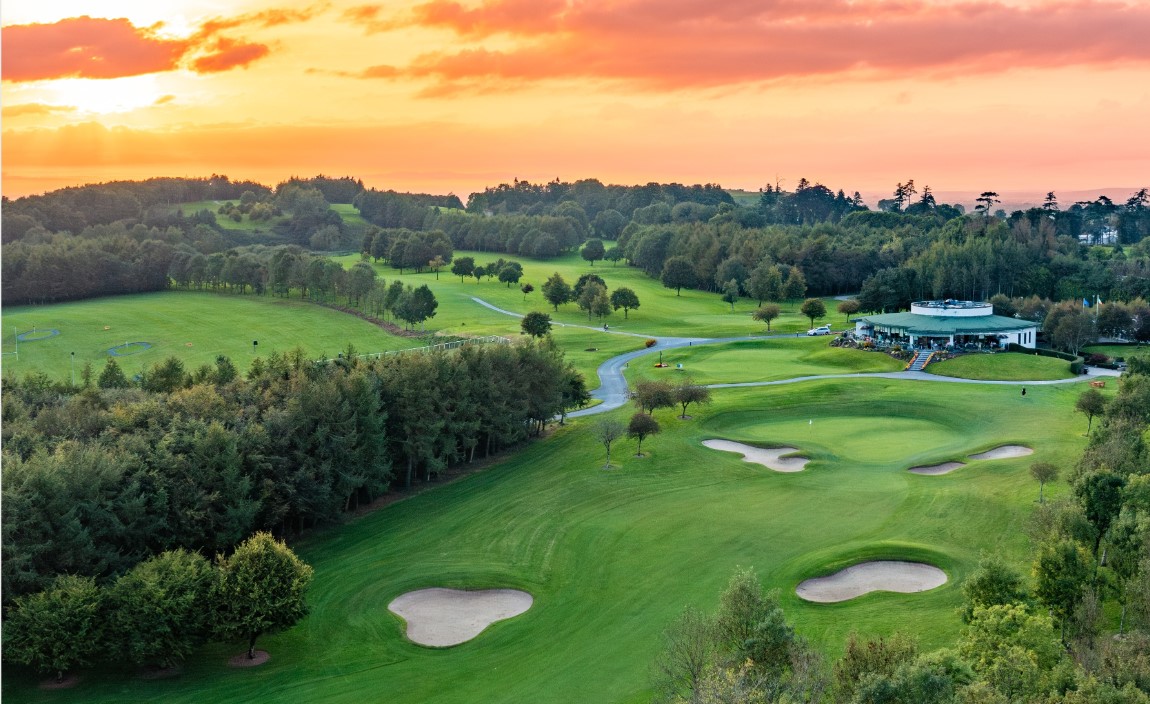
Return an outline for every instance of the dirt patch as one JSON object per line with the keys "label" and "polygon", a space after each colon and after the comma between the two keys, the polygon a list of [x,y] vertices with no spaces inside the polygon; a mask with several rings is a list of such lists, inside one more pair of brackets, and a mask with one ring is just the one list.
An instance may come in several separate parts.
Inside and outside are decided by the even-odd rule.
{"label": "dirt patch", "polygon": [[256,649],[254,658],[249,658],[246,652],[232,657],[228,661],[228,666],[236,668],[242,668],[255,667],[264,664],[270,660],[270,654],[266,651]]}
{"label": "dirt patch", "polygon": [[975,460],[989,460],[1008,459],[1022,457],[1033,454],[1034,450],[1025,446],[1015,445],[1004,445],[978,454],[970,455],[970,459]]}
{"label": "dirt patch", "polygon": [[732,441],[719,439],[703,440],[703,445],[711,449],[742,454],[746,462],[761,464],[775,471],[788,473],[802,471],[809,460],[801,457],[782,457],[798,452],[797,448],[790,447],[770,448],[761,448]]}
{"label": "dirt patch", "polygon": [[909,472],[921,475],[935,476],[946,474],[965,466],[963,462],[947,462],[942,464],[923,466],[918,466],[909,468]]}
{"label": "dirt patch", "polygon": [[946,574],[936,567],[923,563],[900,561],[870,561],[851,566],[828,576],[804,580],[796,588],[796,594],[803,600],[820,603],[835,603],[855,598],[874,591],[887,591],[903,593],[913,593],[930,590],[947,582]]}
{"label": "dirt patch", "polygon": [[406,593],[398,597],[388,605],[388,609],[406,621],[408,638],[421,645],[444,647],[457,645],[476,637],[490,624],[522,614],[533,605],[533,597],[526,592],[509,589],[470,591],[441,588],[429,588]]}

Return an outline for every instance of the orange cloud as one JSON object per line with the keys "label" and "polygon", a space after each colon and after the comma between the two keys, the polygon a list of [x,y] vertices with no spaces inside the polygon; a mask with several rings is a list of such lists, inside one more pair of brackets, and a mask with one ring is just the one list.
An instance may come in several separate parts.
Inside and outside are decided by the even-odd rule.
{"label": "orange cloud", "polygon": [[29,81],[68,77],[93,78],[114,78],[173,70],[190,47],[189,41],[166,39],[156,36],[152,29],[135,27],[126,19],[102,19],[84,16],[62,20],[53,24],[16,25],[2,28],[2,60],[3,81]]}
{"label": "orange cloud", "polygon": [[398,71],[399,76],[437,80],[438,91],[550,79],[604,78],[659,89],[718,86],[814,76],[904,77],[910,75],[997,73],[1012,69],[1150,62],[1150,5],[1109,0],[1065,0],[1020,8],[1000,0],[976,0],[945,5],[891,0],[617,0],[589,4],[567,0],[488,0],[474,7],[449,0],[430,0],[403,16],[379,21],[379,7],[365,6],[346,18],[450,30],[473,42],[500,35],[518,39],[518,47],[496,50],[475,46],[457,50],[425,53]]}
{"label": "orange cloud", "polygon": [[178,39],[158,35],[158,27],[136,27],[127,19],[105,19],[86,16],[64,19],[51,24],[14,25],[3,28],[2,64],[3,80],[15,82],[71,78],[107,79],[176,70],[185,67],[200,73],[224,71],[246,66],[270,53],[269,46],[222,35],[227,31],[247,27],[270,27],[309,20],[328,8],[325,3],[302,9],[274,9],[228,18],[216,18],[206,21],[193,36]]}
{"label": "orange cloud", "polygon": [[224,71],[239,67],[244,67],[268,54],[270,50],[267,45],[255,43],[246,43],[225,38],[221,38],[215,42],[211,53],[193,60],[192,68],[199,73],[207,73]]}
{"label": "orange cloud", "polygon": [[2,117],[7,118],[11,118],[23,116],[44,116],[54,114],[68,113],[75,112],[76,108],[72,106],[52,105],[37,103],[27,103],[23,104],[3,107],[2,112]]}

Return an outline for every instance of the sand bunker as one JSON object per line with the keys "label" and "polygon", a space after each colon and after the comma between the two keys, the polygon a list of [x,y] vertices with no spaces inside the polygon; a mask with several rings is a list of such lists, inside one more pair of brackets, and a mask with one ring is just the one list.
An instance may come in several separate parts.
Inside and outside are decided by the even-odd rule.
{"label": "sand bunker", "polygon": [[722,451],[734,452],[742,454],[745,462],[758,463],[778,472],[795,472],[802,471],[809,460],[805,458],[797,457],[785,458],[781,456],[797,452],[798,448],[788,447],[766,449],[726,440],[714,439],[703,441],[703,445],[709,448]]}
{"label": "sand bunker", "polygon": [[534,598],[529,594],[518,590],[504,589],[469,591],[441,588],[429,588],[402,594],[389,604],[388,609],[406,621],[408,638],[417,643],[430,646],[454,646],[474,638],[490,624],[522,614],[531,607]]}
{"label": "sand bunker", "polygon": [[964,466],[964,463],[958,462],[948,462],[936,465],[922,466],[911,467],[908,471],[916,474],[934,476],[946,474]]}
{"label": "sand bunker", "polygon": [[796,587],[796,594],[804,600],[821,603],[841,602],[858,597],[873,591],[888,591],[904,593],[912,593],[924,591],[940,586],[947,581],[946,573],[936,567],[921,563],[901,561],[871,561],[852,566],[828,576],[804,580]]}
{"label": "sand bunker", "polygon": [[1034,451],[1030,448],[1018,445],[1005,445],[974,455],[969,455],[972,460],[991,460],[1017,458],[1031,455]]}

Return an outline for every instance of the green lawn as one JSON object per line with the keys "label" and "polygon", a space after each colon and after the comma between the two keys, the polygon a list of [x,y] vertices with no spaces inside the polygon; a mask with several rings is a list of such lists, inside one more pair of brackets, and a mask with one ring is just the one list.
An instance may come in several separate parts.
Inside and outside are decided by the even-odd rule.
{"label": "green lawn", "polygon": [[[545,261],[503,254],[456,251],[454,257],[472,256],[480,267],[501,258],[519,261],[523,265],[524,275],[520,283],[530,283],[537,289],[525,298],[516,284],[508,286],[495,278],[478,281],[470,276],[461,283],[460,277],[450,274],[450,264],[436,275],[428,271],[418,274],[407,269],[401,277],[398,270],[381,263],[375,265],[379,275],[389,281],[399,278],[415,286],[426,283],[442,302],[433,326],[452,333],[465,321],[469,327],[474,323],[445,313],[444,301],[465,301],[472,297],[478,297],[498,307],[520,313],[543,311],[550,313],[556,322],[601,327],[604,321],[614,330],[647,335],[713,337],[766,334],[766,326],[750,318],[758,302],[743,298],[732,309],[717,293],[683,289],[680,296],[637,268],[600,261],[593,267],[576,253]],[[603,321],[591,319],[572,302],[555,311],[542,296],[541,286],[556,271],[572,286],[582,273],[595,273],[602,277],[611,291],[622,286],[635,290],[641,304],[640,309],[628,312],[626,319],[621,308]],[[798,313],[799,301],[782,304],[783,315],[772,323],[772,332],[806,332],[811,322]],[[819,321],[840,331],[846,324],[842,315],[834,312],[837,302],[827,298],[827,308],[831,315]],[[361,260],[358,254],[339,258],[346,268]],[[478,322],[490,320],[484,315]],[[461,308],[467,314],[473,309]]]}
{"label": "green lawn", "polygon": [[[801,337],[797,338],[728,343],[673,349],[664,353],[662,358],[670,367],[657,369],[658,354],[638,360],[629,366],[627,374],[629,382],[661,378],[676,381],[684,374],[689,376],[698,384],[730,383],[767,381],[823,374],[901,371],[905,364],[885,354],[851,349],[830,347],[828,337]],[[682,371],[677,368],[678,364],[684,365]]]}
{"label": "green lawn", "polygon": [[15,331],[58,329],[58,336],[18,344],[20,355],[4,354],[2,373],[21,375],[36,371],[58,379],[68,379],[71,372],[71,353],[75,353],[75,371],[78,379],[84,363],[89,361],[97,375],[109,357],[108,349],[131,342],[149,342],[152,348],[115,359],[129,376],[172,355],[180,357],[189,371],[203,364],[212,364],[218,354],[227,355],[244,371],[254,356],[301,347],[314,357],[335,356],[350,344],[363,353],[409,348],[425,344],[417,339],[395,336],[359,318],[302,301],[260,296],[225,295],[211,292],[166,292],[81,301],[47,306],[6,307],[2,312],[3,352],[16,352]]}
{"label": "green lawn", "polygon": [[[40,693],[19,675],[4,677],[4,697],[16,701],[87,702],[362,702],[365,696],[402,703],[541,702],[641,702],[649,699],[648,676],[662,630],[686,604],[710,610],[735,566],[754,566],[769,588],[778,588],[788,616],[802,635],[833,655],[851,630],[874,634],[903,630],[918,636],[927,649],[951,643],[959,630],[960,583],[987,550],[1021,563],[1028,552],[1022,528],[1038,492],[1026,469],[1033,461],[1050,461],[1067,468],[1082,449],[1084,421],[1072,411],[1080,386],[1037,387],[1024,399],[1008,387],[849,378],[764,388],[720,390],[712,406],[694,411],[695,420],[679,422],[669,410],[655,413],[665,432],[644,442],[645,458],[634,458],[634,441],[619,442],[612,454],[618,469],[602,471],[603,451],[589,433],[595,418],[580,420],[484,471],[305,539],[296,549],[316,570],[309,618],[290,632],[260,640],[273,659],[255,670],[230,670],[222,662],[242,646],[211,646],[192,659],[181,678],[148,682],[124,673],[90,673],[75,690]],[[409,643],[386,605],[402,592],[428,586],[521,588],[535,595],[533,609],[455,648],[429,649]],[[800,602],[793,591],[798,581],[871,556],[924,559],[945,569],[951,581],[922,595],[876,593],[834,606]],[[813,460],[801,474],[779,474],[699,444],[713,437],[795,446]],[[1006,443],[1023,443],[1036,449],[1033,457],[977,463],[942,477],[907,474],[908,466],[960,456]],[[1060,481],[1046,490],[1056,495],[1065,489]],[[612,416],[623,420],[633,409],[620,409]]]}
{"label": "green lawn", "polygon": [[1081,355],[1094,354],[1103,354],[1113,358],[1127,358],[1133,356],[1150,356],[1150,346],[1142,345],[1092,345],[1083,349]]}
{"label": "green lawn", "polygon": [[1069,362],[1055,358],[1021,353],[998,353],[996,354],[965,354],[949,360],[930,364],[926,371],[941,376],[986,380],[1024,381],[1029,380],[1054,380],[1074,377]]}

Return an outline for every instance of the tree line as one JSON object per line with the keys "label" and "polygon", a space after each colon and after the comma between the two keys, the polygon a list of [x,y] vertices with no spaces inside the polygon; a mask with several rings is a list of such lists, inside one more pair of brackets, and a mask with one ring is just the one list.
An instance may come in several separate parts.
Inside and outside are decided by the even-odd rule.
{"label": "tree line", "polygon": [[57,574],[89,576],[104,584],[159,552],[182,548],[208,556],[228,551],[256,529],[287,536],[334,520],[400,485],[431,481],[448,468],[486,457],[539,434],[548,422],[589,399],[584,380],[549,340],[511,345],[469,345],[455,351],[387,355],[379,359],[359,359],[351,349],[334,362],[314,362],[298,350],[256,359],[244,377],[226,357],[190,371],[174,356],[145,370],[138,382],[126,379],[113,360],[98,374],[85,369],[80,388],[54,383],[39,373],[4,381],[3,428],[3,593],[6,600],[45,588]]}
{"label": "tree line", "polygon": [[165,669],[178,667],[197,647],[211,640],[247,642],[247,658],[254,661],[257,638],[289,628],[309,613],[305,597],[314,572],[282,542],[263,531],[248,538],[229,555],[217,555],[212,562],[200,554],[180,549],[166,551],[139,563],[107,585],[100,585],[92,578],[69,574],[57,576],[44,590],[18,597],[6,612],[4,660],[29,666],[62,682],[68,670],[100,663],[117,665],[127,661],[141,667]]}

